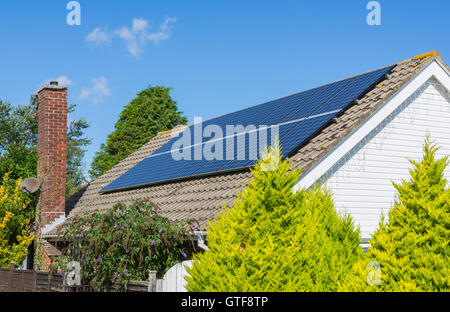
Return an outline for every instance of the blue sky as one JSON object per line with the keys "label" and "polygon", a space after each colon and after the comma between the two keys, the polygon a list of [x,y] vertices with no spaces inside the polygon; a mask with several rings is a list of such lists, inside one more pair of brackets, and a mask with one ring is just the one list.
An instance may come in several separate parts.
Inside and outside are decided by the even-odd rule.
{"label": "blue sky", "polygon": [[449,36],[450,22],[448,16],[450,2],[441,0],[410,0],[381,1],[381,26],[369,26],[366,21],[368,0],[333,1],[329,0],[304,1],[300,0],[192,1],[116,0],[81,0],[81,26],[69,26],[66,22],[68,0],[0,1],[0,67],[1,73],[0,98],[16,105],[27,103],[31,95],[48,80],[59,78],[67,83],[69,88],[69,102],[77,104],[77,110],[73,117],[85,117],[91,125],[86,135],[94,140],[88,151],[85,162],[88,166],[99,147],[110,133],[123,107],[141,90],[150,85],[162,85],[173,87],[172,97],[191,122],[196,115],[206,119],[406,59],[425,52],[438,50],[446,61],[450,56]]}

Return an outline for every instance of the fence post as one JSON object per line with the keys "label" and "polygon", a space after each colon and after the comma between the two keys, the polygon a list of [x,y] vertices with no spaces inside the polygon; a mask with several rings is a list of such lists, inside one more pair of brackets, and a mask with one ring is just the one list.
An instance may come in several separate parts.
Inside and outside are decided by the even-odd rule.
{"label": "fence post", "polygon": [[38,288],[38,273],[40,268],[38,263],[35,264],[34,272],[35,280],[34,291],[37,292]]}
{"label": "fence post", "polygon": [[34,277],[34,285],[33,292],[37,292],[37,280],[38,272],[37,274],[39,266],[37,264],[35,267],[34,273],[33,271]]}
{"label": "fence post", "polygon": [[149,281],[148,292],[156,292],[157,275],[157,271],[150,271],[149,276]]}
{"label": "fence post", "polygon": [[68,292],[68,288],[66,284],[66,278],[64,270],[62,273],[62,277],[63,283],[62,281],[63,288],[63,292]]}
{"label": "fence post", "polygon": [[14,274],[15,264],[14,262],[11,262],[10,267],[10,273],[9,278],[8,289],[7,291],[9,292],[13,292],[13,278]]}

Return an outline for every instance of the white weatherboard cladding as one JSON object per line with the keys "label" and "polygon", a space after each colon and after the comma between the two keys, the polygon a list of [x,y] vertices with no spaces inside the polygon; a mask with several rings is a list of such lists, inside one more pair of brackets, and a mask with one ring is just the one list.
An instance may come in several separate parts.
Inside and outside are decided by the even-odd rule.
{"label": "white weatherboard cladding", "polygon": [[[397,197],[396,191],[392,183],[409,178],[409,170],[412,166],[408,159],[420,160],[422,153],[422,148],[426,134],[429,133],[431,137],[441,148],[438,153],[438,157],[450,155],[450,103],[447,91],[435,79],[431,79],[424,84],[373,130],[323,175],[320,181],[326,181],[326,185],[334,194],[335,201],[338,212],[342,213],[347,212],[351,214],[356,224],[360,226],[362,239],[368,239],[378,226],[382,214],[387,215]],[[445,177],[450,181],[450,166],[445,173]]]}

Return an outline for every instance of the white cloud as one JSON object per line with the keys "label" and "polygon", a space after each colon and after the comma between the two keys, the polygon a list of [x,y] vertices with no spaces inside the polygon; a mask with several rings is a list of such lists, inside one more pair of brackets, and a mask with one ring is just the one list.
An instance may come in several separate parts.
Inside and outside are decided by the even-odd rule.
{"label": "white cloud", "polygon": [[105,31],[100,28],[95,28],[91,33],[90,32],[86,38],[86,41],[95,43],[98,45],[110,45],[111,43],[111,36]]}
{"label": "white cloud", "polygon": [[119,36],[123,41],[124,39],[127,48],[130,53],[135,57],[142,52],[142,45],[144,45],[138,42],[140,39],[141,43],[142,41],[143,40],[138,38],[135,32],[130,30],[126,27],[122,27],[121,29],[115,31],[115,34]]}
{"label": "white cloud", "polygon": [[134,18],[133,21],[133,32],[136,33],[141,32],[145,32],[146,29],[148,25],[148,21],[145,20],[141,18],[140,19],[136,18]]}
{"label": "white cloud", "polygon": [[92,81],[92,86],[89,88],[82,88],[79,98],[82,100],[87,100],[92,101],[92,103],[96,105],[101,103],[105,101],[107,97],[111,96],[111,91],[108,86],[108,80],[104,77],[101,77],[97,78],[93,78]]}
{"label": "white cloud", "polygon": [[169,17],[164,20],[157,31],[151,32],[148,31],[149,26],[149,22],[142,18],[133,18],[131,28],[125,26],[115,30],[111,35],[99,28],[94,29],[87,37],[86,40],[91,42],[95,42],[99,45],[110,45],[112,38],[116,36],[123,40],[127,49],[133,57],[137,57],[143,52],[146,45],[149,42],[156,44],[164,40],[169,39],[172,33],[173,25],[177,20],[177,18]]}
{"label": "white cloud", "polygon": [[160,26],[160,30],[154,33],[151,33],[147,35],[148,39],[152,41],[156,44],[163,40],[167,40],[171,35],[172,31],[172,24],[176,23],[177,19],[178,18],[166,18],[166,19]]}
{"label": "white cloud", "polygon": [[50,82],[55,81],[57,81],[59,86],[68,86],[72,85],[72,81],[66,76],[62,75],[57,78],[53,78],[45,80],[43,84],[46,85],[50,84]]}
{"label": "white cloud", "polygon": [[88,99],[92,91],[91,90],[86,88],[82,88],[79,98],[85,100],[83,99]]}

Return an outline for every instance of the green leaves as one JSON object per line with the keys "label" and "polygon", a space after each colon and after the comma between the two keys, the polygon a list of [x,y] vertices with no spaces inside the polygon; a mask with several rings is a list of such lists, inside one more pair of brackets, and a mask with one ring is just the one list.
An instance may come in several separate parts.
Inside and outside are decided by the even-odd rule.
{"label": "green leaves", "polygon": [[[36,96],[32,96],[29,105],[14,106],[9,103],[0,101],[0,176],[10,172],[13,179],[32,177],[36,177],[37,173],[37,153],[38,131],[38,124],[36,116]],[[92,141],[84,137],[84,130],[90,127],[85,119],[70,121],[67,137],[68,141],[66,197],[69,197],[79,190],[87,182],[83,172],[83,159],[86,151],[85,148]],[[71,105],[68,109],[69,114],[74,112],[76,105]]]}
{"label": "green leaves", "polygon": [[33,217],[33,210],[30,206],[30,200],[27,195],[20,190],[21,179],[15,181],[9,178],[9,174],[6,174],[0,182],[0,267],[8,267],[11,262],[20,263],[24,260],[28,252],[28,248],[34,239],[34,237],[30,232],[30,222]]}
{"label": "green leaves", "polygon": [[15,107],[9,103],[0,101],[0,176],[10,172],[13,179],[17,179],[21,177],[25,177],[36,176],[37,156],[37,130],[36,111],[33,105],[33,97],[30,104]]}
{"label": "green leaves", "polygon": [[351,219],[347,216],[342,218],[337,215],[330,193],[324,189],[302,190],[294,194],[291,190],[300,178],[300,170],[291,170],[288,161],[278,161],[276,171],[264,171],[265,165],[269,159],[280,159],[280,149],[271,149],[259,164],[252,170],[253,178],[242,192],[232,208],[224,207],[215,222],[210,224],[208,235],[209,250],[195,256],[196,261],[189,273],[187,290],[195,292],[200,291],[252,292],[269,291],[335,291],[347,272],[362,254],[358,231],[354,229]]}
{"label": "green leaves", "polygon": [[117,205],[105,213],[96,213],[80,218],[63,231],[62,240],[72,242],[64,251],[59,263],[60,268],[64,268],[66,262],[79,261],[82,269],[82,280],[99,291],[112,283],[119,284],[125,287],[130,280],[148,280],[148,271],[157,270],[159,278],[163,276],[168,269],[185,259],[183,255],[189,253],[188,234],[192,230],[192,222],[174,224],[166,218],[162,217],[159,213],[156,206],[150,203],[136,202],[129,206],[122,204]]}
{"label": "green leaves", "polygon": [[106,144],[101,145],[101,150],[97,153],[91,165],[90,175],[94,179],[100,176],[129,155],[141,147],[160,132],[172,129],[178,125],[186,125],[187,119],[181,116],[182,113],[177,110],[177,103],[170,98],[170,88],[159,86],[145,89],[125,107],[115,125],[115,130],[109,135]]}
{"label": "green leaves", "polygon": [[[82,118],[70,122],[68,129],[67,140],[67,166],[66,197],[68,198],[77,192],[81,187],[87,183],[86,177],[83,172],[83,159],[86,152],[85,147],[91,144],[92,140],[85,137],[84,132],[89,126],[88,122]],[[76,105],[72,105],[68,107],[68,112],[70,113],[74,112]]]}
{"label": "green leaves", "polygon": [[[421,161],[410,161],[413,167],[410,179],[394,185],[398,192],[398,200],[389,214],[389,220],[383,220],[374,235],[367,255],[355,265],[349,278],[342,286],[341,290],[360,291],[450,291],[450,249],[448,245],[450,240],[450,192],[447,181],[444,177],[444,171],[448,164],[448,158],[436,159],[437,146],[427,136],[423,149],[423,157]],[[377,261],[381,266],[381,285],[368,285],[365,281],[369,271],[366,266],[369,261]]]}

